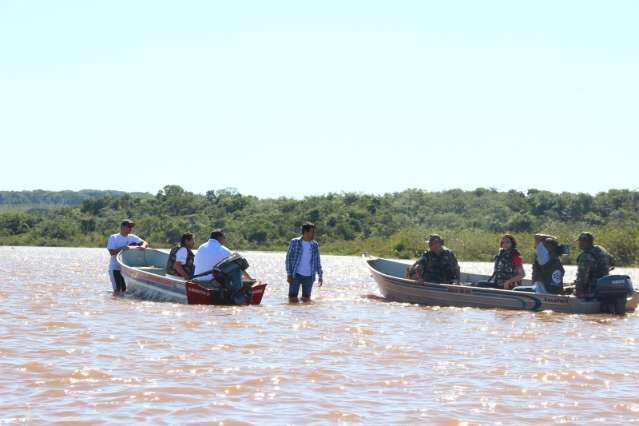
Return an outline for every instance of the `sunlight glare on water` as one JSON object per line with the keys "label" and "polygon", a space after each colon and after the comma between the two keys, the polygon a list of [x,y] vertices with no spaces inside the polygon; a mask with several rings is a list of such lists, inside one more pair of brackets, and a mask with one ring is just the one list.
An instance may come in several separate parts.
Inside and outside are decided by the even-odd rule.
{"label": "sunlight glare on water", "polygon": [[[0,424],[25,421],[36,425],[57,422],[174,424],[208,422],[269,424],[349,423],[376,424],[403,423],[547,423],[626,422],[639,419],[639,356],[637,350],[639,323],[638,314],[619,317],[417,306],[383,301],[361,258],[324,256],[325,287],[314,289],[314,304],[288,305],[283,253],[247,253],[253,275],[269,283],[262,306],[244,307],[191,306],[112,297],[106,272],[108,255],[105,249],[0,247]],[[461,263],[464,270],[489,274],[493,265],[482,263]],[[618,270],[631,275],[635,283],[639,281],[636,270]],[[574,278],[574,268],[568,268],[568,279]]]}

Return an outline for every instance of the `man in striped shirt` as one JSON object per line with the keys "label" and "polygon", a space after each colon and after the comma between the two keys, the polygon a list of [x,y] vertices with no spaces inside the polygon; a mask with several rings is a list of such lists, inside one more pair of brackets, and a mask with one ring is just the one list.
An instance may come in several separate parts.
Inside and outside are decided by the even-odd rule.
{"label": "man in striped shirt", "polygon": [[289,284],[289,301],[294,303],[298,302],[299,287],[302,286],[302,302],[310,302],[311,298],[311,293],[315,277],[319,277],[318,281],[320,288],[323,284],[323,274],[320,257],[319,244],[314,240],[315,232],[315,225],[309,222],[302,224],[302,236],[290,240],[286,260],[287,280]]}

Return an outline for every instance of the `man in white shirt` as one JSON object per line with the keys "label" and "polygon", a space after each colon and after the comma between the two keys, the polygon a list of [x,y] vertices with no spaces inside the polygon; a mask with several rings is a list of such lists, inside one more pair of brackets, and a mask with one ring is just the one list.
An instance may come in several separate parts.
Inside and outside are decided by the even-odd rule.
{"label": "man in white shirt", "polygon": [[127,250],[131,247],[137,247],[144,248],[148,247],[148,243],[136,235],[131,233],[132,229],[136,224],[128,219],[124,219],[121,223],[120,232],[112,235],[108,238],[107,244],[107,248],[111,256],[108,269],[114,296],[126,292],[126,284],[120,272],[120,266],[116,258],[117,254],[123,250]]}
{"label": "man in white shirt", "polygon": [[194,260],[195,268],[194,275],[198,275],[208,271],[210,273],[198,277],[198,280],[203,281],[209,281],[213,280],[212,271],[215,265],[232,254],[232,253],[228,248],[224,246],[225,241],[225,235],[223,230],[213,230],[208,241],[199,246]]}
{"label": "man in white shirt", "polygon": [[[224,245],[226,241],[224,231],[220,229],[212,231],[209,241],[199,246],[194,260],[195,266],[194,276],[200,281],[209,281],[213,280],[212,271],[217,264],[228,257],[233,253]],[[225,273],[228,277],[225,283],[221,283],[229,290],[232,302],[238,305],[243,305],[249,302],[242,290],[243,284],[242,277],[253,279],[238,267]],[[196,277],[201,274],[205,274],[198,277]]]}

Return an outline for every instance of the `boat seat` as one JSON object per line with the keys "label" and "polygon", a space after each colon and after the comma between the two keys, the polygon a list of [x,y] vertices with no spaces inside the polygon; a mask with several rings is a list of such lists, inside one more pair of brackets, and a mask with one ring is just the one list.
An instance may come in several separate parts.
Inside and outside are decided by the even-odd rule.
{"label": "boat seat", "polygon": [[485,288],[498,288],[498,287],[496,282],[486,281],[481,281],[477,282],[474,282],[470,284],[470,285],[474,287]]}
{"label": "boat seat", "polygon": [[533,286],[518,286],[513,288],[513,291],[526,292],[536,293],[535,292],[535,287]]}
{"label": "boat seat", "polygon": [[142,271],[149,272],[158,275],[163,275],[167,274],[165,268],[161,267],[153,266],[143,266],[145,267],[141,267],[135,268]]}

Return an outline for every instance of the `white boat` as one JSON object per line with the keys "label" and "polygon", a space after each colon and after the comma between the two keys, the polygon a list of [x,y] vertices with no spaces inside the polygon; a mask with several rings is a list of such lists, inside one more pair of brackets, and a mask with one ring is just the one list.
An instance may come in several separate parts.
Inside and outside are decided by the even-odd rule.
{"label": "white boat", "polygon": [[[559,312],[585,314],[634,312],[639,302],[639,293],[634,291],[629,276],[607,276],[598,298],[585,299],[570,295],[540,294],[529,292],[477,287],[472,284],[488,281],[490,276],[466,273],[461,274],[461,284],[441,284],[424,282],[406,278],[407,263],[379,258],[365,257],[366,263],[384,298],[392,301],[437,306],[469,307],[537,311],[549,310]],[[532,284],[528,281],[522,284]]]}
{"label": "white boat", "polygon": [[[117,258],[127,288],[126,293],[139,297],[150,300],[192,304],[227,304],[221,296],[221,287],[215,283],[205,283],[189,280],[167,274],[165,270],[169,255],[163,251],[152,249],[130,249],[118,253]],[[267,284],[259,281],[245,281],[245,285],[250,286],[250,293],[249,304],[260,304]]]}

